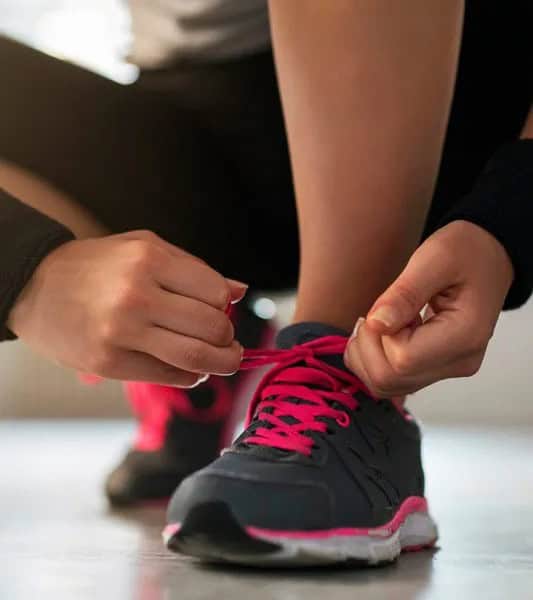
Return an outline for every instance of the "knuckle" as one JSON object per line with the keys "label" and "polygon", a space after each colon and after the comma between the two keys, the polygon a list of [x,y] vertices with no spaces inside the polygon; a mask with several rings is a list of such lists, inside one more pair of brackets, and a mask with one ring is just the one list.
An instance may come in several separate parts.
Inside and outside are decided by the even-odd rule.
{"label": "knuckle", "polygon": [[394,389],[386,386],[380,385],[376,383],[371,381],[372,382],[365,382],[369,390],[374,397],[379,398],[383,398],[392,397],[394,394]]}
{"label": "knuckle", "polygon": [[222,346],[228,345],[233,340],[233,327],[229,319],[225,315],[221,314],[219,315],[215,315],[206,321],[206,326],[209,333],[209,337],[212,343]]}
{"label": "knuckle", "polygon": [[158,239],[158,236],[153,232],[151,230],[141,229],[142,230],[137,230],[131,233],[137,238],[141,240],[150,241],[148,242],[153,242]]}
{"label": "knuckle", "polygon": [[216,277],[212,278],[211,288],[212,300],[213,306],[221,310],[225,310],[229,304],[231,300],[231,293],[228,285],[223,277],[217,274]]}
{"label": "knuckle", "polygon": [[217,290],[214,295],[214,301],[216,306],[221,309],[225,309],[229,304],[231,300],[231,295],[228,288],[225,284],[220,286]]}
{"label": "knuckle", "polygon": [[153,264],[155,258],[156,248],[152,243],[146,240],[133,240],[128,245],[128,249],[131,266],[136,271],[141,271],[143,272],[149,270]]}
{"label": "knuckle", "polygon": [[371,381],[371,385],[373,389],[380,392],[380,394],[386,394],[394,388],[395,382],[395,378],[389,371],[384,368],[375,368],[375,366],[369,374]]}
{"label": "knuckle", "polygon": [[343,359],[345,364],[351,371],[360,376],[362,372],[361,365],[361,361],[359,353],[359,350],[355,341],[351,341],[347,346],[344,355]]}
{"label": "knuckle", "polygon": [[197,371],[201,370],[205,367],[206,359],[206,354],[205,350],[202,345],[194,343],[190,343],[183,351],[183,358],[184,366],[188,369],[193,371]]}
{"label": "knuckle", "polygon": [[355,361],[354,360],[354,355],[355,351],[351,343],[348,343],[345,350],[343,358],[344,364],[351,370],[353,370],[356,365]]}
{"label": "knuckle", "polygon": [[124,311],[139,307],[139,305],[143,304],[143,296],[137,285],[132,280],[125,280],[118,288],[115,294],[113,304],[114,311],[120,314]]}
{"label": "knuckle", "polygon": [[416,366],[416,362],[412,354],[405,349],[401,349],[395,351],[390,357],[389,361],[393,370],[397,375],[402,376],[407,376],[412,375],[414,370]]}
{"label": "knuckle", "polygon": [[98,335],[100,343],[106,344],[111,344],[117,340],[121,334],[121,328],[119,323],[117,319],[110,318],[102,320],[102,321],[99,327],[99,335]]}
{"label": "knuckle", "polygon": [[242,359],[242,351],[241,347],[236,345],[235,349],[232,352],[229,362],[228,366],[230,373],[234,373],[238,371],[241,365]]}
{"label": "knuckle", "polygon": [[131,245],[137,242],[149,242],[153,243],[160,239],[155,233],[149,230],[141,229],[136,229],[113,235],[115,238],[120,239],[127,242]]}
{"label": "knuckle", "polygon": [[113,374],[116,364],[116,359],[113,352],[110,348],[104,347],[92,355],[88,361],[90,370],[93,373],[105,377],[110,376]]}
{"label": "knuckle", "polygon": [[369,390],[375,398],[387,398],[393,396],[393,392],[387,389],[374,386],[369,386]]}
{"label": "knuckle", "polygon": [[395,285],[395,292],[400,299],[411,308],[418,310],[424,303],[421,298],[421,294],[414,285],[405,278],[400,278]]}

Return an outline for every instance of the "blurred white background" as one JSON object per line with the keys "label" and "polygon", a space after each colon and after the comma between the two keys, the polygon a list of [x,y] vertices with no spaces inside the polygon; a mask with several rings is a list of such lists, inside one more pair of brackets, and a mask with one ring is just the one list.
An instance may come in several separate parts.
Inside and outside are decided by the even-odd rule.
{"label": "blurred white background", "polygon": [[[416,415],[426,422],[443,423],[494,424],[533,424],[533,403],[529,386],[533,379],[533,342],[531,334],[533,323],[533,302],[524,308],[502,316],[481,372],[475,378],[443,382],[411,398],[410,405]],[[129,38],[127,14],[123,4],[117,0],[0,0],[0,31],[66,60],[71,60],[125,84],[135,79],[137,70],[123,60]],[[81,386],[74,375],[35,356],[19,342],[0,344],[0,417],[110,417],[127,415],[127,409],[118,384],[111,382],[95,387]],[[290,312],[290,301],[282,303],[280,313],[285,320]]]}

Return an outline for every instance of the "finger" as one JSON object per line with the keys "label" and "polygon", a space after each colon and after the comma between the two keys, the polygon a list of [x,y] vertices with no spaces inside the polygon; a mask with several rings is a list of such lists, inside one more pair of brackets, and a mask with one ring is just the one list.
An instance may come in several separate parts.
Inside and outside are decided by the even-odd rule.
{"label": "finger", "polygon": [[359,348],[359,342],[357,337],[352,337],[348,343],[344,355],[344,363],[353,373],[359,377],[369,390],[371,381],[365,366],[364,365],[361,358]]}
{"label": "finger", "polygon": [[149,308],[148,317],[153,325],[190,337],[198,339],[215,346],[224,347],[229,346],[234,338],[234,327],[227,315],[222,311],[214,308],[208,304],[183,296],[170,293],[159,288],[155,293],[156,298]]}
{"label": "finger", "polygon": [[227,282],[230,288],[231,298],[231,303],[234,304],[238,303],[245,295],[248,289],[248,285],[239,281],[232,279],[226,278],[226,282]]}
{"label": "finger", "polygon": [[[164,240],[151,231],[145,230],[137,230],[118,235],[124,239],[146,241],[167,252],[171,256],[178,259],[185,258],[204,266],[199,284],[191,288],[187,287],[194,298],[204,301],[218,308],[226,308],[230,303],[236,303],[243,299],[249,285],[233,279],[225,279],[225,286],[223,286],[223,277],[210,268],[202,259]],[[165,279],[167,283],[167,289],[181,294],[182,282],[176,282],[176,277],[181,276],[176,264],[174,273],[168,273],[168,269],[163,269]],[[205,273],[209,271],[215,275],[219,286],[214,285],[215,276],[211,278],[212,289],[207,289],[199,295],[198,288],[207,277]],[[185,277],[184,285],[187,286],[187,277]],[[223,291],[219,291],[218,287],[223,287]],[[163,282],[159,281],[160,284],[165,285]]]}
{"label": "finger", "polygon": [[456,282],[458,276],[452,261],[448,257],[448,253],[442,252],[440,244],[434,241],[427,242],[418,248],[409,261],[402,273],[376,301],[369,312],[367,319],[369,326],[375,331],[384,335],[390,335],[399,331],[419,316],[420,312],[429,301],[436,295],[451,286]]}
{"label": "finger", "polygon": [[230,375],[236,372],[240,367],[243,351],[242,346],[234,340],[228,347],[223,348],[212,346],[203,341],[172,332],[162,328],[153,326],[149,328],[140,342],[139,350],[145,352],[174,367],[196,373],[204,373],[224,375]]}
{"label": "finger", "polygon": [[472,325],[466,321],[465,315],[459,310],[447,310],[439,313],[414,329],[407,328],[392,336],[384,336],[382,342],[383,348],[389,362],[397,372],[407,375],[413,375],[427,371],[436,371],[485,350],[482,336],[476,334],[472,329]]}
{"label": "finger", "polygon": [[[399,396],[415,392],[437,381],[449,378],[469,376],[477,371],[481,363],[480,356],[459,356],[447,362],[442,361],[435,364],[421,367],[412,365],[403,358],[395,358],[391,360],[384,347],[389,341],[387,336],[381,337],[368,327],[361,329],[359,336],[359,352],[362,363],[367,371],[369,379],[368,386],[375,394],[385,397]],[[412,338],[424,325],[413,331],[406,330],[401,334],[405,340]]]}
{"label": "finger", "polygon": [[157,266],[154,273],[156,282],[167,291],[201,301],[221,310],[225,310],[231,301],[232,293],[230,286],[224,277],[206,265],[193,260],[188,257],[170,257],[170,260],[162,261]]}
{"label": "finger", "polygon": [[205,374],[192,373],[175,367],[159,360],[145,353],[125,350],[117,350],[113,358],[104,368],[100,369],[98,375],[110,379],[143,381],[188,388],[194,387],[206,378]]}
{"label": "finger", "polygon": [[374,331],[365,322],[360,325],[357,338],[357,346],[359,358],[362,367],[366,374],[364,380],[366,385],[374,395],[384,397],[392,394],[393,388],[396,396],[398,387],[403,384],[402,378],[397,377],[388,361],[383,349],[381,336]]}

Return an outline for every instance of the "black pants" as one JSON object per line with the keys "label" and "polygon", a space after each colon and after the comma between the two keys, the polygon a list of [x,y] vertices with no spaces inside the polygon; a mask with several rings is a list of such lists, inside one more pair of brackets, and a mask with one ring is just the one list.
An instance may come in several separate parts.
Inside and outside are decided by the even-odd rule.
{"label": "black pants", "polygon": [[287,145],[271,53],[265,53],[233,62],[143,73],[135,84],[122,86],[78,67],[50,57],[8,39],[0,38],[0,157],[30,170],[72,196],[113,232],[142,228],[153,230],[166,239],[199,256],[227,276],[237,278],[263,289],[279,289],[295,285],[298,266],[298,235]]}
{"label": "black pants", "polygon": [[[272,58],[270,52],[221,64],[185,66],[143,74],[133,86],[121,86],[75,66],[54,59],[0,37],[0,159],[6,159],[35,172],[71,195],[114,232],[144,227],[199,256],[224,274],[264,289],[278,289],[294,285],[298,267],[297,226],[286,139]],[[518,135],[530,105],[529,58],[530,0],[515,0],[506,7],[484,0],[468,0],[458,76],[440,171],[425,234],[431,233],[450,206],[469,190],[480,170],[497,147]]]}

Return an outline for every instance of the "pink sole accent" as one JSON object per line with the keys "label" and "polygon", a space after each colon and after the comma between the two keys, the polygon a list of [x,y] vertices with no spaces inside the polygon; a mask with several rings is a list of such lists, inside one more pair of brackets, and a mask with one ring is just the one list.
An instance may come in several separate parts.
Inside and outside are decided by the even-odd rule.
{"label": "pink sole accent", "polygon": [[[396,532],[408,516],[415,513],[428,513],[428,503],[424,497],[408,497],[402,504],[393,519],[384,525],[373,528],[337,528],[326,530],[305,531],[285,530],[273,530],[249,526],[244,529],[250,536],[262,539],[275,537],[289,539],[325,539],[336,536],[372,536],[380,538],[389,537]],[[173,523],[166,526],[163,532],[163,537],[167,541],[181,530],[181,523]],[[433,547],[436,542],[436,539],[426,544],[403,547],[402,552],[414,552]]]}
{"label": "pink sole accent", "polygon": [[417,552],[432,548],[434,547],[437,541],[437,539],[435,539],[430,542],[425,544],[414,545],[408,546],[402,548],[402,552],[406,553]]}
{"label": "pink sole accent", "polygon": [[178,533],[181,528],[181,523],[173,523],[175,524],[170,524],[165,527],[162,534],[164,540],[167,542],[175,535]]}
{"label": "pink sole accent", "polygon": [[402,504],[391,521],[381,526],[373,528],[337,528],[325,530],[306,531],[290,530],[273,530],[249,526],[244,529],[250,536],[262,539],[268,538],[303,539],[325,539],[338,536],[372,536],[382,538],[388,537],[395,533],[409,515],[418,512],[426,513],[428,509],[427,500],[422,497],[413,496],[406,499]]}

